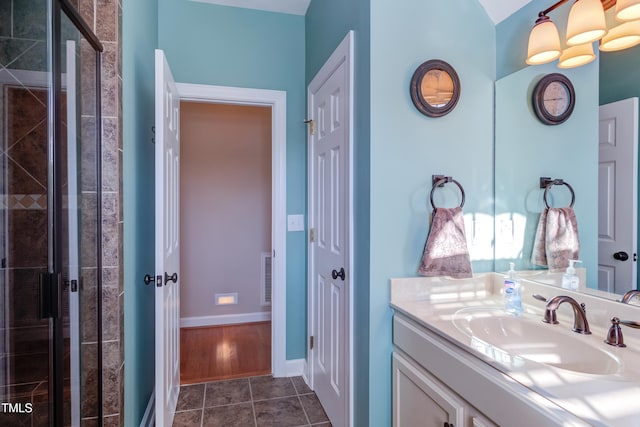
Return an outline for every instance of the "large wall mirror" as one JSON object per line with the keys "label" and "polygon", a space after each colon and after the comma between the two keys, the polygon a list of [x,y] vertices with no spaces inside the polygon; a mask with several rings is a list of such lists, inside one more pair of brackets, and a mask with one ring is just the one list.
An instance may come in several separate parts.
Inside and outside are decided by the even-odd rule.
{"label": "large wall mirror", "polygon": [[[495,270],[505,272],[509,262],[515,262],[518,270],[531,270],[532,275],[544,273],[530,262],[534,235],[540,213],[544,208],[543,193],[539,186],[539,178],[543,176],[562,179],[571,184],[575,191],[575,210],[578,222],[580,238],[580,257],[586,270],[586,284],[588,288],[620,294],[637,287],[637,273],[632,278],[614,279],[613,273],[603,266],[603,259],[611,261],[618,250],[604,247],[608,234],[627,235],[637,234],[629,218],[621,220],[612,228],[605,220],[607,207],[610,201],[600,197],[604,180],[609,171],[599,163],[599,141],[607,137],[599,126],[600,105],[627,98],[640,96],[640,45],[620,52],[600,53],[597,60],[585,66],[563,71],[575,86],[576,102],[572,116],[565,122],[556,126],[546,126],[537,119],[531,105],[531,95],[536,84],[544,75],[559,71],[554,63],[522,69],[495,81],[495,229]],[[554,204],[560,205],[567,204],[568,192],[553,191]],[[616,260],[618,266],[625,262],[636,273],[638,263],[633,260],[635,248],[628,252],[629,258],[625,261]],[[628,179],[628,184],[637,184]]]}

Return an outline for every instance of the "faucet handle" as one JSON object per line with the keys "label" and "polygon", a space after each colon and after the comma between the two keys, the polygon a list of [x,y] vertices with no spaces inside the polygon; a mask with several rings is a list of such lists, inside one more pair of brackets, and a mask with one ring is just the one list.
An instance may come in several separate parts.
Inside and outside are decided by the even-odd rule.
{"label": "faucet handle", "polygon": [[612,317],[611,320],[611,327],[610,327],[606,337],[605,342],[610,345],[618,347],[626,347],[623,336],[622,331],[619,325],[622,324],[633,328],[640,329],[640,323],[632,321],[625,320],[621,320],[617,317]]}
{"label": "faucet handle", "polygon": [[532,294],[532,297],[536,299],[544,302],[548,302],[548,299],[545,297],[539,294]]}

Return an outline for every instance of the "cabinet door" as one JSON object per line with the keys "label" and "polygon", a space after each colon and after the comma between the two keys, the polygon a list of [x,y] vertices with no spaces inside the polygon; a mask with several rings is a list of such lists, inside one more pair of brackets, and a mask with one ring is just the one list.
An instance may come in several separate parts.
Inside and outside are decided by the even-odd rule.
{"label": "cabinet door", "polygon": [[393,427],[413,427],[417,426],[432,427],[465,427],[464,403],[449,390],[441,385],[439,381],[398,353],[394,351],[393,356]]}

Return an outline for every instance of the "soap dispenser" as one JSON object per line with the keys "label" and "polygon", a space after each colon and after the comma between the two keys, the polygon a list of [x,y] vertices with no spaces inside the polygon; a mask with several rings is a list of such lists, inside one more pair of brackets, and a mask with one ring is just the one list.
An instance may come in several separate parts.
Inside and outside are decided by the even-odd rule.
{"label": "soap dispenser", "polygon": [[566,271],[566,272],[562,277],[562,288],[572,290],[577,290],[579,285],[579,278],[576,274],[575,268],[573,264],[583,262],[580,260],[573,260],[569,259],[569,266]]}
{"label": "soap dispenser", "polygon": [[521,285],[514,268],[516,263],[510,262],[510,269],[504,282],[504,295],[505,311],[510,314],[516,316],[522,315],[523,311],[521,296]]}

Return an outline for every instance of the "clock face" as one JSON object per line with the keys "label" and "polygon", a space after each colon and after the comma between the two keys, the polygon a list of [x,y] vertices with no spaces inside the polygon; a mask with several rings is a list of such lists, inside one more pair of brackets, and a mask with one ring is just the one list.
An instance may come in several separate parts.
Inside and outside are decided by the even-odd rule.
{"label": "clock face", "polygon": [[575,92],[572,84],[566,76],[558,73],[553,73],[545,76],[537,83],[534,89],[532,99],[534,110],[539,120],[546,125],[557,125],[566,121],[572,113],[575,103]]}
{"label": "clock face", "polygon": [[554,81],[547,86],[543,94],[543,104],[548,113],[553,116],[557,117],[566,112],[568,107],[569,107],[570,95],[568,88],[561,82]]}

